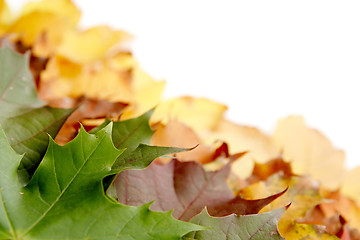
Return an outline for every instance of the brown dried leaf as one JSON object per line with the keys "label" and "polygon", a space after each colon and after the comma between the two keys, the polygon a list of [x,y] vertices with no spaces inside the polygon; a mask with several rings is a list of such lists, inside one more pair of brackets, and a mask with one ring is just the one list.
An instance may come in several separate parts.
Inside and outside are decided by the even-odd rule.
{"label": "brown dried leaf", "polygon": [[151,164],[147,169],[141,171],[129,170],[120,173],[115,180],[115,186],[120,204],[121,203],[132,205],[140,205],[155,200],[151,207],[154,210],[159,210],[166,211],[174,209],[173,216],[178,219],[187,221],[200,212],[206,206],[210,214],[214,216],[225,216],[234,213],[239,215],[248,214],[254,214],[258,212],[265,206],[284,193],[283,188],[281,193],[278,193],[264,199],[248,200],[239,197],[235,197],[227,185],[226,180],[230,171],[230,164],[217,171],[206,172],[200,164],[196,162],[181,162],[174,160],[166,165]]}
{"label": "brown dried leaf", "polygon": [[284,175],[284,178],[289,178],[295,175],[292,173],[291,164],[287,162],[286,162],[281,158],[277,158],[264,163],[255,163],[254,168],[252,174],[247,180],[249,183],[254,183],[259,181],[263,181],[270,177],[271,176],[276,173],[280,173]]}

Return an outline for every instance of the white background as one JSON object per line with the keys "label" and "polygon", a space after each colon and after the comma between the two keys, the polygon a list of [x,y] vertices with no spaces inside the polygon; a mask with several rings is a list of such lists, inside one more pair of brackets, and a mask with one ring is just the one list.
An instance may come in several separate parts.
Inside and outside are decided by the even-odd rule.
{"label": "white background", "polygon": [[[166,98],[185,95],[205,97],[228,105],[227,117],[238,123],[257,127],[269,133],[274,130],[277,120],[290,114],[301,114],[310,126],[320,130],[332,141],[335,146],[346,151],[348,166],[360,165],[360,115],[359,111],[360,97],[359,91],[360,67],[360,1],[320,1],[312,0],[292,1],[288,0],[280,1],[239,1],[221,0],[216,1],[184,0],[180,1],[162,0],[76,0],[77,5],[83,10],[81,25],[87,27],[99,24],[105,24],[130,32],[135,38],[132,44],[132,51],[145,70],[153,77],[167,80],[167,86],[164,94]],[[7,0],[16,9],[27,0]]]}

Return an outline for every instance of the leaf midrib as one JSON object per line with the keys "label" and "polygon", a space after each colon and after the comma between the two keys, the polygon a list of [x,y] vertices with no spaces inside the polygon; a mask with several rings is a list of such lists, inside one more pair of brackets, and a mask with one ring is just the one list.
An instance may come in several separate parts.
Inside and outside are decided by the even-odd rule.
{"label": "leaf midrib", "polygon": [[[209,181],[205,181],[207,182],[201,187],[196,195],[187,205],[183,205],[184,209],[182,213],[178,218],[180,220],[182,220],[182,217],[186,214],[188,210],[199,198],[208,187],[210,183],[214,181],[214,178],[224,169],[221,169],[215,172],[210,176]],[[206,172],[204,172],[205,178],[206,176]]]}
{"label": "leaf midrib", "polygon": [[1,203],[3,207],[4,211],[6,215],[6,218],[10,226],[12,232],[15,238],[16,238],[16,232],[13,225],[8,213],[7,209],[5,205],[5,203],[3,199],[2,193],[2,189],[0,189],[0,195]]}
{"label": "leaf midrib", "polygon": [[[43,214],[22,234],[22,236],[26,236],[37,224],[45,218],[47,213],[58,203],[60,199],[64,194],[73,182],[84,167],[86,165],[93,154],[97,149],[100,144],[106,135],[103,135],[101,139],[100,138],[97,145],[96,145],[91,153],[85,161],[68,184],[59,195],[55,200]],[[83,141],[81,138],[81,146]]]}
{"label": "leaf midrib", "polygon": [[262,229],[265,225],[266,224],[275,218],[277,218],[279,214],[277,213],[273,215],[270,215],[268,219],[261,224],[253,234],[250,234],[249,239],[249,240],[254,238]]}

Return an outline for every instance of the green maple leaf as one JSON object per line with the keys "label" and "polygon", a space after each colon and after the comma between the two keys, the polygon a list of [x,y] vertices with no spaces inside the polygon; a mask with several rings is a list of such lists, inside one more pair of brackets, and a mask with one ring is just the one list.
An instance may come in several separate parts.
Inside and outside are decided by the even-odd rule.
{"label": "green maple leaf", "polygon": [[262,240],[266,239],[277,240],[284,239],[278,232],[277,224],[281,216],[285,212],[286,208],[276,209],[272,211],[264,213],[251,215],[245,215],[237,216],[233,214],[225,217],[211,217],[207,212],[205,208],[199,215],[195,216],[190,222],[202,225],[211,228],[205,231],[196,231],[188,234],[182,239],[187,240],[251,240]]}
{"label": "green maple leaf", "polygon": [[23,112],[27,112],[29,108],[38,108],[44,106],[44,102],[38,99],[34,82],[30,71],[29,70],[29,54],[21,55],[12,50],[5,41],[0,49],[0,82],[1,80],[0,89],[0,111],[1,115],[5,115],[10,117],[14,115],[17,115]]}
{"label": "green maple leaf", "polygon": [[[152,136],[153,136],[154,131],[150,128],[149,123],[150,118],[154,111],[153,109],[136,118],[129,119],[124,121],[117,121],[113,123],[113,129],[112,138],[115,146],[119,149],[126,149],[123,154],[120,155],[114,163],[113,169],[125,170],[126,169],[141,169],[145,168],[156,158],[168,154],[191,150],[182,148],[153,146],[148,145]],[[98,131],[111,122],[107,119],[104,123],[91,131],[93,133]]]}
{"label": "green maple leaf", "polygon": [[0,212],[0,239],[20,239],[24,240],[41,239],[61,239],[65,240],[96,239],[108,240],[117,239],[132,240],[179,239],[186,233],[203,229],[202,227],[173,219],[170,212],[154,212],[148,209],[150,204],[135,207],[122,205],[115,202],[105,195],[102,183],[103,178],[116,173],[111,167],[117,158],[123,151],[115,148],[111,140],[112,123],[92,136],[82,128],[76,138],[64,146],[59,146],[51,139],[45,155],[28,185],[24,187],[20,184],[17,178],[17,169],[20,163],[22,156],[16,154],[10,146],[2,129],[0,127],[0,197],[1,201]]}
{"label": "green maple leaf", "polygon": [[67,118],[72,113],[73,109],[60,109],[48,107],[37,97],[36,88],[29,67],[29,54],[21,55],[12,50],[5,42],[0,49],[0,122],[7,136],[9,142],[16,152],[21,154],[25,152],[26,154],[22,160],[20,165],[19,172],[22,182],[27,182],[39,163],[45,152],[48,144],[48,135],[54,138]]}

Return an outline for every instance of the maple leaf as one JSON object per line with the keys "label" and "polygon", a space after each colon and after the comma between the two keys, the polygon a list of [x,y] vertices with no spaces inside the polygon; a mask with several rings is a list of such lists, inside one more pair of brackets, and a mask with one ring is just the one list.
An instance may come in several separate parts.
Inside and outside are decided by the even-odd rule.
{"label": "maple leaf", "polygon": [[355,235],[355,233],[359,234],[360,232],[354,228],[350,228],[345,218],[337,213],[329,216],[328,215],[327,211],[322,204],[320,204],[309,210],[304,218],[297,220],[298,223],[303,223],[321,225],[325,226],[327,231],[341,239],[353,239],[351,235]]}
{"label": "maple leaf", "polygon": [[[276,172],[265,180],[256,182],[247,187],[240,190],[240,196],[250,199],[256,199],[273,193],[278,191],[288,185],[288,190],[286,193],[263,208],[261,212],[272,210],[291,203],[291,205],[280,219],[278,224],[279,230],[282,236],[291,239],[306,239],[306,237],[310,239],[337,239],[337,237],[327,232],[320,226],[312,224],[298,222],[298,220],[305,217],[308,211],[312,209],[320,203],[326,202],[326,198],[323,197],[316,183],[308,176],[301,176],[290,174],[283,174],[283,172]],[[253,180],[254,176],[248,179]],[[270,167],[274,163],[269,163]],[[255,173],[259,173],[258,169]]]}
{"label": "maple leaf", "polygon": [[11,16],[10,10],[8,6],[5,1],[6,0],[0,0],[0,38],[6,31],[8,26],[11,22],[12,17]]}
{"label": "maple leaf", "polygon": [[106,118],[116,119],[122,111],[126,105],[118,102],[111,102],[104,100],[88,99],[84,99],[73,100],[67,99],[61,99],[50,101],[49,105],[53,107],[57,107],[62,106],[62,107],[71,108],[76,107],[75,111],[71,115],[67,120],[61,129],[57,136],[55,140],[58,144],[63,145],[68,142],[75,137],[80,127],[80,122],[86,130],[90,130],[98,126],[103,123]]}
{"label": "maple leaf", "polygon": [[[164,147],[158,146],[152,146],[148,145],[153,134],[153,130],[149,127],[149,121],[153,113],[153,109],[138,117],[122,121],[117,121],[113,122],[113,126],[112,139],[115,146],[119,149],[127,149],[117,159],[112,167],[115,169],[119,169],[123,170],[131,168],[132,169],[142,169],[146,167],[156,158],[168,154],[176,153],[190,150],[190,148]],[[101,125],[91,130],[91,133],[95,133],[111,122],[107,118]]]}
{"label": "maple leaf", "polygon": [[[339,217],[339,213],[343,217],[347,224],[349,228],[353,230],[352,232],[357,231],[360,236],[360,206],[353,200],[348,197],[343,195],[338,191],[333,192],[323,191],[324,199],[325,197],[328,201],[320,203],[317,207],[319,209],[312,209],[312,211],[319,210],[323,216],[322,221],[329,219]],[[308,211],[306,218],[314,218],[313,214],[309,214]],[[324,223],[323,225],[329,225]]]}
{"label": "maple leaf", "polygon": [[32,54],[37,57],[44,58],[48,57],[56,52],[64,37],[68,32],[72,32],[80,19],[80,11],[70,0],[43,0],[39,2],[30,2],[25,5],[20,16],[11,23],[6,32],[11,36],[11,40],[21,43],[22,46],[28,48],[32,47]]}
{"label": "maple leaf", "polygon": [[254,200],[248,200],[235,196],[229,188],[226,181],[230,171],[230,164],[217,171],[206,172],[200,164],[196,162],[181,162],[174,160],[166,165],[151,164],[147,169],[140,171],[128,170],[120,173],[117,177],[114,184],[116,189],[118,198],[121,203],[132,205],[139,205],[151,201],[156,200],[151,208],[155,210],[169,210],[174,209],[173,216],[181,220],[188,220],[202,211],[206,205],[211,216],[225,216],[233,213],[240,214],[252,214],[256,213],[262,208],[284,193],[284,191],[266,198]]}
{"label": "maple leaf", "polygon": [[21,160],[21,156],[16,154],[11,148],[2,129],[0,129],[1,169],[0,183],[2,204],[0,208],[0,236],[4,239],[117,239],[178,239],[183,235],[191,231],[204,229],[198,226],[172,219],[169,213],[152,212],[148,208],[150,204],[146,204],[139,207],[125,206],[114,202],[103,193],[102,178],[116,173],[111,167],[115,160],[123,151],[115,148],[111,139],[112,123],[107,126],[94,135],[87,134],[83,128],[75,139],[64,146],[59,146],[51,139],[46,153],[30,182],[27,186],[22,187],[17,180],[17,168]]}
{"label": "maple leaf", "polygon": [[44,102],[38,99],[35,86],[30,72],[28,68],[28,62],[29,58],[28,54],[24,55],[18,54],[12,50],[5,43],[0,50],[0,122],[5,132],[12,147],[19,153],[27,153],[22,160],[19,170],[22,181],[26,182],[32,174],[46,150],[48,142],[48,135],[55,137],[68,116],[72,113],[73,109],[57,109],[45,106]]}
{"label": "maple leaf", "polygon": [[276,145],[272,144],[271,137],[264,133],[253,127],[245,126],[237,124],[223,118],[214,129],[208,135],[203,138],[203,141],[208,144],[215,141],[219,141],[226,142],[229,146],[229,150],[230,154],[247,151],[247,153],[241,160],[234,163],[231,170],[240,178],[245,178],[251,175],[255,162],[262,163],[279,156],[280,152]]}
{"label": "maple leaf", "polygon": [[[208,216],[223,216],[233,213],[242,214],[269,211],[293,202],[281,218],[278,225],[282,235],[290,239],[338,239],[332,233],[344,239],[358,239],[360,222],[359,193],[359,168],[349,171],[344,170],[344,153],[333,148],[330,142],[318,132],[305,126],[302,118],[292,117],[280,121],[273,138],[254,128],[236,124],[222,118],[227,106],[208,100],[183,97],[160,103],[152,119],[152,125],[156,131],[154,137],[148,123],[151,113],[142,114],[158,104],[165,84],[154,80],[140,69],[139,65],[130,52],[124,50],[120,44],[130,36],[126,33],[103,26],[82,30],[76,26],[80,17],[80,12],[70,0],[46,0],[27,4],[18,18],[13,17],[4,0],[0,0],[0,37],[10,40],[19,52],[31,51],[31,66],[38,88],[40,98],[59,107],[64,107],[71,102],[75,106],[81,102],[85,102],[67,123],[57,141],[67,142],[75,136],[80,127],[79,121],[89,128],[96,126],[105,118],[128,120],[113,123],[112,141],[120,149],[127,148],[109,167],[96,169],[104,173],[88,178],[96,184],[80,189],[85,191],[79,198],[80,203],[73,205],[61,201],[44,215],[46,223],[42,220],[28,233],[35,235],[44,230],[47,223],[61,232],[59,236],[64,239],[65,230],[80,226],[65,221],[64,217],[79,222],[89,220],[83,214],[83,206],[76,205],[85,202],[83,195],[89,196],[89,189],[95,189],[98,194],[85,205],[97,211],[85,213],[95,219],[109,216],[99,216],[94,201],[104,202],[100,195],[111,203],[114,189],[110,184],[116,171],[133,168],[140,169],[147,167],[156,157],[174,152],[179,160],[194,160],[205,164],[219,158],[205,169],[222,167],[222,156],[230,158],[240,152],[248,152],[241,160],[232,164],[231,188],[241,194],[235,197],[227,186],[229,166],[213,172],[206,172],[199,164],[173,162],[164,166],[152,165],[144,171],[126,171],[124,180],[131,180],[122,186],[127,195],[118,197],[136,205],[156,200],[151,209],[168,210],[175,208],[174,214],[179,218],[188,220],[208,205],[208,209],[193,218],[212,228],[206,231],[189,234],[186,239],[225,239],[237,238],[280,239],[279,233],[276,228],[278,217],[270,218],[271,225],[269,229],[260,226],[265,217],[263,213],[251,216],[231,216],[216,218]],[[27,181],[37,167],[48,145],[48,134],[54,138],[71,110],[56,109],[48,107],[38,99],[28,68],[19,55],[14,55],[5,47],[0,51],[0,123],[12,148],[18,153],[26,153],[21,160],[14,156],[21,163],[17,171],[12,168],[13,181],[8,182],[23,194],[12,192],[6,184],[0,186],[3,205],[0,210],[0,234],[5,239],[11,238],[9,231],[21,238],[25,230],[18,227],[32,217],[32,210],[40,209],[36,216],[46,207],[35,202],[30,210],[21,205],[33,200],[36,194],[52,191],[50,195],[44,194],[44,203],[55,196],[57,187],[52,181],[46,182],[41,175],[54,176],[46,173],[51,157],[47,154],[29,186],[22,187],[15,179],[17,173],[22,183]],[[147,214],[168,220],[170,212],[165,219],[150,210],[148,204],[138,208],[126,208],[142,212],[130,222],[130,226],[147,225]],[[164,146],[191,147],[199,144],[195,151],[177,153],[185,149],[154,146],[148,145],[152,135],[152,144]],[[75,206],[74,213],[61,212],[64,216],[58,220],[50,215],[57,209],[65,209],[64,205],[72,211]],[[74,143],[61,147],[51,140],[49,149],[68,151]],[[110,128],[106,122],[92,131],[97,137]],[[76,141],[80,138],[97,141],[81,129]],[[69,165],[56,160],[54,169],[69,169]],[[25,214],[25,220],[17,218],[13,225],[9,224],[9,217],[15,216]],[[256,229],[254,235],[246,235],[244,227]],[[5,173],[12,164],[4,164],[0,170]],[[7,144],[4,136],[0,134],[0,144]],[[7,178],[9,174],[1,175],[0,182]],[[8,147],[1,148],[0,152],[6,154]],[[289,190],[284,195],[280,192],[288,186]],[[320,185],[309,177],[300,174],[310,174]],[[113,148],[102,157],[115,152]],[[141,239],[157,236],[137,236]],[[282,152],[286,163],[279,158]],[[26,235],[26,239],[40,239]],[[70,159],[78,152],[72,151]],[[51,239],[48,234],[41,239]],[[104,189],[109,193],[110,197],[104,194]],[[16,75],[25,77],[20,80]]]}
{"label": "maple leaf", "polygon": [[[41,72],[40,94],[44,100],[51,101],[64,98],[78,98],[83,97],[100,100],[106,100],[112,102],[120,102],[128,105],[126,109],[122,112],[122,120],[137,117],[156,105],[160,101],[160,97],[165,85],[165,81],[156,81],[143,72],[138,65],[131,54],[126,52],[116,52],[110,57],[104,57],[88,63],[76,62],[75,60],[67,58],[61,55],[52,56],[46,66],[45,70]],[[99,42],[103,39],[99,36]]]}
{"label": "maple leaf", "polygon": [[124,111],[121,117],[124,120],[129,118],[136,117],[142,114],[148,110],[154,107],[159,103],[161,99],[161,95],[164,90],[165,86],[165,81],[156,81],[146,73],[136,64],[132,71],[132,82],[133,98],[131,103]]}
{"label": "maple leaf", "polygon": [[283,151],[283,158],[288,161],[291,161],[293,170],[295,174],[310,174],[314,179],[319,181],[330,190],[335,190],[339,188],[343,182],[345,171],[344,165],[345,159],[345,155],[343,151],[335,149],[331,144],[329,140],[319,132],[306,126],[304,120],[300,117],[296,116],[292,116],[279,121],[278,125],[273,137],[274,141]]}
{"label": "maple leaf", "polygon": [[0,49],[0,79],[2,84],[0,86],[0,110],[2,115],[12,116],[22,112],[26,112],[28,108],[36,108],[41,107],[46,104],[39,99],[38,99],[34,82],[33,81],[31,73],[29,70],[29,54],[23,55],[18,54],[11,49],[5,41]]}
{"label": "maple leaf", "polygon": [[60,55],[55,55],[48,60],[45,70],[41,72],[40,79],[40,93],[44,99],[49,100],[68,97],[73,98],[85,97],[94,99],[107,100],[114,102],[120,102],[127,103],[131,101],[133,97],[130,83],[131,81],[131,77],[126,70],[117,70],[110,63],[111,60],[106,58],[85,64],[79,63]]}
{"label": "maple leaf", "polygon": [[38,2],[31,2],[24,6],[21,16],[9,25],[6,31],[6,33],[11,35],[14,41],[20,41],[24,46],[33,48],[33,53],[37,56],[46,57],[53,53],[57,49],[58,45],[62,42],[64,34],[68,31],[74,29],[80,18],[80,12],[72,2],[68,0],[45,0]]}
{"label": "maple leaf", "polygon": [[[341,187],[341,191],[344,195],[348,196],[357,201],[358,204],[360,204],[360,185],[358,184],[359,180],[360,172],[360,166],[358,167],[348,171],[346,171],[346,173],[344,177],[343,185]],[[360,225],[360,220],[359,222],[359,227]]]}
{"label": "maple leaf", "polygon": [[153,117],[151,120],[152,123],[156,123],[160,122],[165,125],[171,120],[175,120],[180,122],[193,129],[197,134],[202,133],[211,130],[216,127],[218,123],[222,118],[225,111],[227,107],[223,105],[210,100],[205,98],[179,97],[160,103],[156,109]]}
{"label": "maple leaf", "polygon": [[277,227],[277,223],[282,214],[285,212],[285,208],[280,208],[266,213],[251,215],[240,216],[232,215],[225,217],[217,218],[219,217],[211,217],[205,210],[200,214],[194,217],[190,222],[212,228],[205,231],[197,231],[186,235],[183,239],[186,240],[193,240],[197,239],[202,240],[224,240],[229,239],[254,240],[273,239],[271,240],[280,239],[284,239],[279,233]]}
{"label": "maple leaf", "polygon": [[105,26],[97,26],[88,29],[84,31],[72,31],[65,35],[63,40],[59,46],[57,50],[58,55],[66,58],[73,62],[80,64],[90,63],[103,58],[108,55],[110,51],[114,52],[113,47],[129,38],[129,36],[126,32],[118,30],[114,30],[109,27]]}
{"label": "maple leaf", "polygon": [[236,124],[224,119],[223,116],[226,109],[224,105],[202,98],[183,97],[181,98],[175,98],[159,104],[151,120],[152,125],[157,126],[153,141],[154,144],[173,146],[180,146],[184,147],[188,143],[195,143],[199,144],[199,148],[192,152],[186,152],[179,155],[179,160],[196,160],[204,163],[211,161],[213,152],[220,141],[228,144],[230,154],[235,154],[241,152],[248,152],[248,154],[242,158],[242,161],[238,161],[233,164],[232,168],[235,174],[241,178],[250,176],[254,164],[254,160],[258,162],[264,162],[276,157],[280,154],[279,148],[273,143],[271,138],[257,129]]}

